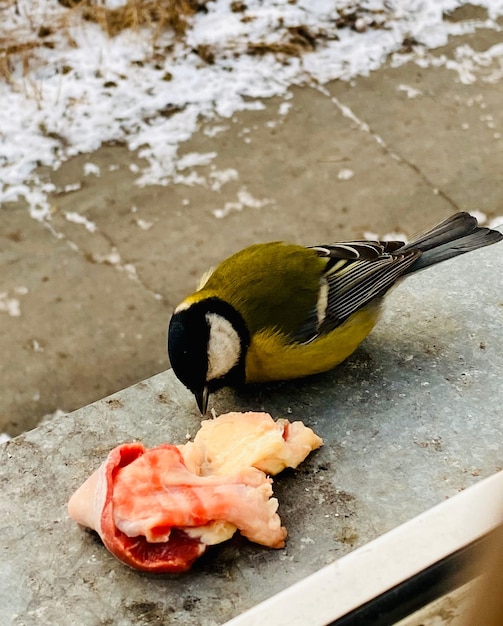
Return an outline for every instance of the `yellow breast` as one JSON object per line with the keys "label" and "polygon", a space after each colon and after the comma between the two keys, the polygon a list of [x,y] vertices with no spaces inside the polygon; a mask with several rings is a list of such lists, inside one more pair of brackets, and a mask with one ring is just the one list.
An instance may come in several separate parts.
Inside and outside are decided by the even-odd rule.
{"label": "yellow breast", "polygon": [[331,332],[305,344],[296,343],[292,344],[286,343],[284,335],[265,330],[257,333],[253,336],[246,356],[246,383],[253,383],[300,378],[330,370],[350,356],[358,346],[372,330],[378,320],[380,307],[376,304],[364,308],[354,314],[340,326]]}

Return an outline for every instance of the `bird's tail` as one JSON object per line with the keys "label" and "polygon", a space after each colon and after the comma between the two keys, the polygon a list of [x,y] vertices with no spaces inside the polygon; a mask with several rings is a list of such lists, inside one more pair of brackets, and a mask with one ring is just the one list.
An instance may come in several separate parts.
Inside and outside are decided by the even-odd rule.
{"label": "bird's tail", "polygon": [[420,250],[423,254],[406,270],[405,275],[425,268],[429,266],[502,240],[503,234],[497,231],[484,227],[479,227],[475,217],[466,212],[459,212],[443,221],[427,232],[417,236],[398,250],[405,251],[413,249]]}

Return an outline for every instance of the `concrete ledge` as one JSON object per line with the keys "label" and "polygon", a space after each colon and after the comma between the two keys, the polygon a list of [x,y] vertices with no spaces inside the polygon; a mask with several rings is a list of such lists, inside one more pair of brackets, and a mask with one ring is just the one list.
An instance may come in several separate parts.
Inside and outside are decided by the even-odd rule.
{"label": "concrete ledge", "polygon": [[199,419],[193,399],[168,371],[41,427],[0,446],[0,541],[2,564],[0,571],[0,623],[30,626],[78,624],[82,626],[171,623],[211,626],[222,623],[372,539],[500,469],[502,441],[501,406],[503,402],[503,248],[501,244],[468,255],[409,278],[390,295],[383,320],[361,349],[344,365],[325,375],[300,382],[248,389],[245,393],[224,392],[213,398],[216,411],[266,409],[274,415],[304,420],[324,438],[326,445],[295,472],[287,472],[274,481],[282,518],[290,533],[286,549],[278,551],[267,550],[238,538],[210,552],[190,573],[175,577],[151,577],[132,572],[109,555],[92,534],[83,531],[67,518],[66,503],[70,494],[117,443],[139,438],[148,446],[167,441],[182,442],[197,430]]}

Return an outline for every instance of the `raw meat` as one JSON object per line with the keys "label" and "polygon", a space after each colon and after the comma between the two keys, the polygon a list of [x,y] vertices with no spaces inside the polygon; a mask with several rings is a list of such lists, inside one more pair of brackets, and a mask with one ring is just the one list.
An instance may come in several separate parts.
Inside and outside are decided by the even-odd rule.
{"label": "raw meat", "polygon": [[199,467],[202,474],[227,474],[244,467],[255,467],[270,475],[275,475],[287,467],[295,468],[307,457],[310,452],[322,445],[322,439],[300,421],[291,423],[285,419],[280,419],[275,422],[269,414],[252,412],[242,413],[234,412],[222,415],[215,419],[202,421],[200,429],[192,442],[185,444],[182,452],[187,462],[194,463]]}
{"label": "raw meat", "polygon": [[300,422],[290,423],[286,420],[275,421],[266,413],[231,413],[203,423],[193,442],[180,446],[166,444],[147,450],[139,443],[124,444],[112,450],[103,464],[75,493],[69,501],[69,514],[77,522],[97,531],[106,547],[119,559],[134,568],[151,572],[178,572],[187,570],[209,546],[229,539],[237,529],[250,540],[274,548],[283,547],[286,534],[277,513],[278,501],[272,497],[272,480],[264,473],[275,474],[287,466],[295,467],[314,449],[322,445],[322,440]]}

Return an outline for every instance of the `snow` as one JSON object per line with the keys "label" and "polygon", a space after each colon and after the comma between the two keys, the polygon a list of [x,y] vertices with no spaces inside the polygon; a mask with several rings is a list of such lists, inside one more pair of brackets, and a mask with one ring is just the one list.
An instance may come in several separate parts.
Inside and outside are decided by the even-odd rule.
{"label": "snow", "polygon": [[96,224],[90,220],[80,214],[76,212],[65,212],[65,217],[67,221],[82,225],[91,233],[96,232]]}
{"label": "snow", "polygon": [[[414,60],[421,68],[438,67],[444,67],[456,72],[461,83],[467,85],[472,85],[479,80],[488,83],[498,83],[503,77],[503,44],[496,44],[481,53],[466,44],[457,47],[454,53],[454,58],[449,58],[445,55],[433,56],[425,50]],[[403,58],[399,55],[395,55],[395,64],[408,61],[411,57],[406,54]]]}
{"label": "snow", "polygon": [[409,99],[413,99],[422,95],[421,91],[411,86],[403,84],[400,84],[397,89],[401,92],[405,92],[406,95]]}
{"label": "snow", "polygon": [[138,218],[135,220],[140,229],[144,230],[148,230],[153,226],[153,222],[148,221],[140,218]]}
{"label": "snow", "polygon": [[0,311],[7,314],[12,317],[21,317],[21,301],[17,296],[22,296],[28,294],[28,289],[22,285],[9,291],[0,292]]}
{"label": "snow", "polygon": [[215,217],[220,219],[225,217],[234,211],[241,211],[245,208],[254,208],[259,209],[273,202],[269,199],[258,199],[253,197],[247,189],[243,187],[237,192],[237,200],[233,202],[226,202],[223,208],[214,210],[213,213]]}
{"label": "snow", "polygon": [[[2,4],[0,11],[0,41],[7,42],[41,41],[35,36],[40,24],[50,26],[51,32],[44,38],[51,46],[38,45],[18,55],[9,54],[4,77],[0,79],[0,203],[25,198],[35,219],[50,220],[49,194],[55,187],[41,180],[36,172],[37,164],[57,169],[68,157],[97,150],[105,141],[122,141],[149,164],[134,169],[138,185],[165,184],[175,181],[187,184],[220,185],[223,179],[213,176],[212,182],[190,170],[194,166],[211,163],[215,153],[178,157],[178,147],[200,129],[202,119],[209,123],[203,132],[210,137],[226,129],[225,121],[241,110],[264,108],[263,99],[279,95],[285,102],[279,105],[279,116],[289,115],[289,87],[295,84],[321,84],[334,79],[350,80],[357,75],[367,75],[391,56],[394,64],[413,61],[424,66],[443,65],[457,72],[461,81],[472,84],[479,74],[490,83],[503,78],[503,43],[481,53],[463,45],[458,48],[454,59],[430,55],[428,49],[444,45],[450,35],[473,31],[478,28],[498,28],[494,20],[503,13],[503,0],[474,0],[470,3],[487,8],[487,19],[458,22],[444,20],[444,14],[465,3],[458,0],[297,0],[247,0],[244,11],[231,11],[229,0],[214,0],[192,18],[184,40],[168,32],[154,35],[148,28],[129,29],[111,38],[96,24],[79,19],[78,11],[70,11],[52,0],[19,0]],[[247,198],[244,190],[235,202],[217,212],[219,217],[261,201]],[[412,53],[400,52],[405,38],[419,42]],[[92,224],[69,212],[65,217],[91,230]],[[100,176],[99,168],[87,162],[83,174]],[[124,0],[107,0],[106,6],[114,9],[124,4]],[[402,86],[407,98],[420,95],[407,86]],[[265,53],[264,44],[276,46],[277,54]],[[280,52],[290,44],[290,54]]]}
{"label": "snow", "polygon": [[210,183],[210,187],[212,191],[219,191],[222,187],[224,185],[231,181],[237,180],[239,176],[237,171],[233,168],[229,168],[222,170],[218,170],[213,166],[213,170],[209,173]]}
{"label": "snow", "polygon": [[338,171],[337,178],[344,181],[346,180],[350,180],[354,175],[354,171],[348,168],[344,168]]}

